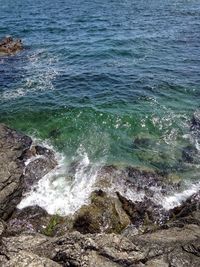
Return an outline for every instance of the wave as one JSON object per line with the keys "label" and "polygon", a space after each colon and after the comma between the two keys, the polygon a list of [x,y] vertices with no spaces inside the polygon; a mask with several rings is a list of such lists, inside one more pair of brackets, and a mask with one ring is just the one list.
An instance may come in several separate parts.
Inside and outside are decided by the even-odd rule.
{"label": "wave", "polygon": [[20,82],[21,86],[17,88],[10,89],[3,92],[1,97],[5,100],[15,99],[26,96],[27,94],[36,92],[40,92],[48,90],[54,90],[54,86],[53,82],[57,76],[59,72],[55,64],[57,61],[56,57],[46,53],[46,51],[42,49],[38,49],[33,53],[27,55],[26,62],[24,66],[22,66],[22,70],[23,74],[22,81]]}
{"label": "wave", "polygon": [[81,145],[78,151],[78,161],[75,167],[75,172],[72,178],[70,174],[70,169],[66,156],[57,152],[56,156],[58,163],[57,167],[42,178],[35,187],[33,187],[31,191],[26,194],[18,206],[19,210],[28,206],[38,205],[43,208],[50,214],[58,214],[64,216],[72,214],[77,210],[83,205],[88,203],[90,195],[94,188],[98,170],[101,166],[93,164],[92,166],[89,158],[84,148]]}

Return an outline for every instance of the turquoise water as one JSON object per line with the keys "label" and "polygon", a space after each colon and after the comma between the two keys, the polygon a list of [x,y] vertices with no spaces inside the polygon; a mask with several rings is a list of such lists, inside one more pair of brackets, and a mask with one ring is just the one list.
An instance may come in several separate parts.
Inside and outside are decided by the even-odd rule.
{"label": "turquoise water", "polygon": [[182,149],[192,142],[188,137],[190,120],[194,111],[199,108],[200,90],[200,55],[199,51],[200,37],[200,3],[196,0],[187,1],[173,0],[162,1],[158,0],[95,1],[43,0],[28,1],[23,0],[13,1],[9,0],[5,1],[0,0],[0,38],[8,34],[22,39],[25,46],[24,51],[14,56],[0,58],[0,121],[43,140],[49,140],[57,150],[63,152],[72,162],[80,147],[83,147],[91,161],[97,162],[102,160],[106,163],[139,165],[174,172],[185,170],[195,177],[194,172],[198,166],[181,165]]}

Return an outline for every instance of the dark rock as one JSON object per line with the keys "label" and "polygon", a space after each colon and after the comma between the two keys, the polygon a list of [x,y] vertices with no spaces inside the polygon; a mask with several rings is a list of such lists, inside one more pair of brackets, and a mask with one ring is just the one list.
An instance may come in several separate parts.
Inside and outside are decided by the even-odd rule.
{"label": "dark rock", "polygon": [[200,110],[196,111],[193,115],[191,122],[191,125],[190,130],[193,131],[199,131],[200,129]]}
{"label": "dark rock", "polygon": [[39,146],[31,147],[32,142],[31,138],[4,125],[5,124],[0,124],[0,218],[5,220],[9,218],[16,207],[19,203],[21,199],[23,193],[30,189],[30,187],[56,166],[56,162],[55,157],[53,151],[43,147]]}
{"label": "dark rock", "polygon": [[187,224],[188,222],[190,223],[199,224],[200,226],[200,218],[198,217],[198,213],[200,216],[200,191],[194,194],[181,204],[181,205],[174,208],[169,211],[169,218],[170,218],[174,219],[175,223],[178,219],[178,221],[183,223],[183,225]]}
{"label": "dark rock", "polygon": [[12,215],[11,217],[7,223],[6,235],[17,235],[23,232],[37,232],[42,233],[49,224],[50,220],[51,220],[52,216],[50,215],[44,210],[38,206],[30,206],[32,207],[27,207],[21,210],[17,209]]}
{"label": "dark rock", "polygon": [[60,129],[56,128],[57,129],[54,129],[49,132],[49,136],[50,138],[54,138],[54,139],[60,136],[61,134],[61,133]]}
{"label": "dark rock", "polygon": [[194,147],[194,146],[190,145],[186,147],[182,150],[182,158],[184,162],[191,163],[196,163],[197,161],[198,150]]}
{"label": "dark rock", "polygon": [[[34,147],[35,155],[36,157],[32,159],[28,165],[26,166],[24,175],[25,191],[30,190],[31,187],[35,184],[44,176],[49,172],[56,167],[57,163],[56,161],[54,152],[51,150],[41,146],[36,146]],[[42,157],[37,157],[38,155]]]}
{"label": "dark rock", "polygon": [[133,142],[133,148],[137,148],[146,147],[152,146],[152,140],[150,138],[142,137],[136,137]]}
{"label": "dark rock", "polygon": [[5,55],[9,55],[14,54],[22,50],[23,49],[23,45],[20,39],[16,39],[15,41],[12,37],[6,37],[0,41],[0,54]]}
{"label": "dark rock", "polygon": [[13,211],[21,199],[23,188],[23,179],[24,161],[19,159],[26,149],[27,150],[29,148],[32,142],[31,138],[7,127],[3,124],[0,124],[0,218],[7,219]]}
{"label": "dark rock", "polygon": [[162,223],[166,221],[168,217],[168,213],[163,209],[161,205],[156,204],[151,200],[146,197],[145,197],[143,201],[135,201],[134,203],[130,200],[128,200],[117,192],[118,197],[122,204],[122,207],[124,210],[128,215],[130,219],[132,224],[137,227],[143,226],[147,227],[148,225],[153,226],[154,224],[158,224],[162,222]]}

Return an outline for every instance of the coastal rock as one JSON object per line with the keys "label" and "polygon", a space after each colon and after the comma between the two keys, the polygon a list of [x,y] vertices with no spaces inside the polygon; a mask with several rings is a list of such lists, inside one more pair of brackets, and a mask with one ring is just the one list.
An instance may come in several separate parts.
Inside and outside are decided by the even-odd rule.
{"label": "coastal rock", "polygon": [[55,157],[54,152],[49,149],[39,146],[32,146],[32,139],[29,137],[2,124],[0,124],[0,218],[7,220],[11,215],[20,201],[23,193],[28,191],[34,183],[35,183],[56,166],[57,163]]}
{"label": "coastal rock", "polygon": [[169,211],[169,221],[163,226],[166,227],[170,227],[174,226],[178,227],[182,227],[188,224],[192,224],[197,225],[200,227],[200,191],[198,191],[198,192],[194,194],[181,204],[181,205],[174,208]]}
{"label": "coastal rock", "polygon": [[84,234],[87,233],[97,233],[104,232],[109,233],[113,232],[116,233],[120,233],[130,222],[129,217],[122,208],[120,201],[116,197],[112,197],[108,195],[103,191],[99,190],[94,192],[91,196],[91,202],[89,205],[85,205],[80,208],[75,215],[74,226],[73,224],[73,229],[78,231]]}
{"label": "coastal rock", "polygon": [[[0,248],[1,252],[0,265],[14,267],[16,263],[16,258],[19,253],[25,255],[34,255],[38,260],[37,265],[42,264],[45,258],[51,262],[55,262],[55,266],[66,266],[89,267],[97,266],[100,267],[120,267],[134,266],[138,267],[147,266],[158,266],[193,267],[198,267],[200,263],[200,259],[199,255],[200,249],[199,243],[200,239],[199,237],[200,231],[199,227],[192,225],[188,225],[187,227],[179,228],[174,227],[166,230],[159,230],[152,233],[142,234],[131,237],[127,237],[123,235],[100,233],[102,234],[88,234],[84,235],[78,232],[68,233],[61,237],[48,237],[38,234],[23,234],[13,237],[4,237]],[[18,267],[23,262],[23,258],[18,257]],[[31,262],[32,258],[27,257],[27,267]]]}
{"label": "coastal rock", "polygon": [[0,41],[0,55],[9,55],[14,54],[22,50],[23,49],[23,45],[20,39],[18,39],[14,40],[12,37],[9,36],[4,38]]}
{"label": "coastal rock", "polygon": [[0,220],[0,239],[1,237],[4,233],[6,226],[4,221],[2,220]]}
{"label": "coastal rock", "polygon": [[193,131],[200,131],[200,110],[197,110],[193,115],[191,122],[191,125],[190,130]]}
{"label": "coastal rock", "polygon": [[[40,146],[36,146],[32,147],[32,151],[34,151],[34,153],[30,159],[25,169],[24,175],[25,191],[27,191],[35,184],[44,176],[49,172],[56,167],[57,163],[55,157],[55,155],[53,151],[44,147]],[[27,157],[27,154],[24,155]],[[29,156],[29,152],[28,150],[28,154]]]}
{"label": "coastal rock", "polygon": [[6,235],[8,236],[14,235],[18,235],[23,232],[36,233],[36,232],[43,233],[48,226],[52,217],[52,215],[50,215],[44,210],[38,206],[30,206],[32,207],[27,207],[21,210],[17,209],[12,215],[11,217],[7,223]]}
{"label": "coastal rock", "polygon": [[162,220],[162,222],[167,220],[167,214],[163,209],[161,205],[156,205],[154,202],[149,199],[145,197],[143,201],[139,201],[131,202],[133,201],[127,199],[121,195],[117,192],[118,197],[122,204],[122,207],[129,217],[133,225],[139,228],[139,227],[143,225],[147,227],[149,223],[151,225],[155,224],[159,224]]}
{"label": "coastal rock", "polygon": [[22,154],[30,147],[32,142],[31,138],[7,127],[3,124],[0,124],[0,218],[7,219],[13,211],[19,202],[21,198],[23,189],[23,176],[24,164],[23,160],[19,159]]}
{"label": "coastal rock", "polygon": [[191,163],[198,163],[200,160],[199,152],[198,151],[196,147],[191,145],[188,146],[187,145],[184,149],[183,147],[182,154],[182,158],[184,162]]}

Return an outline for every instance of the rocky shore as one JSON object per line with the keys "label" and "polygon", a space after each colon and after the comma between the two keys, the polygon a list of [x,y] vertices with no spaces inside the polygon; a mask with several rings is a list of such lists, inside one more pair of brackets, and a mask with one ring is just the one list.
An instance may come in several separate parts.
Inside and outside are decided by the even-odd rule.
{"label": "rocky shore", "polygon": [[[57,163],[54,152],[47,148],[34,144],[31,138],[24,134],[10,128],[0,123],[0,266],[11,267],[22,267],[29,266],[33,267],[56,266],[79,266],[116,267],[121,266],[182,267],[200,266],[200,191],[194,194],[186,199],[182,204],[170,210],[164,209],[159,203],[155,203],[155,193],[153,188],[157,188],[164,197],[169,192],[179,188],[180,183],[171,179],[168,174],[128,167],[120,169],[114,166],[105,166],[99,172],[96,187],[90,197],[90,204],[82,206],[74,215],[63,217],[56,215],[50,215],[44,210],[37,206],[27,207],[19,211],[17,207],[23,196],[27,192],[45,175],[56,167]],[[192,122],[191,131],[195,135],[199,130],[200,122],[198,114],[195,114]],[[142,196],[134,201],[129,199],[127,192],[122,190],[123,186],[127,189],[131,188],[138,192],[138,196]],[[120,180],[122,187],[113,186],[113,180]],[[112,187],[112,192],[107,189]]]}

